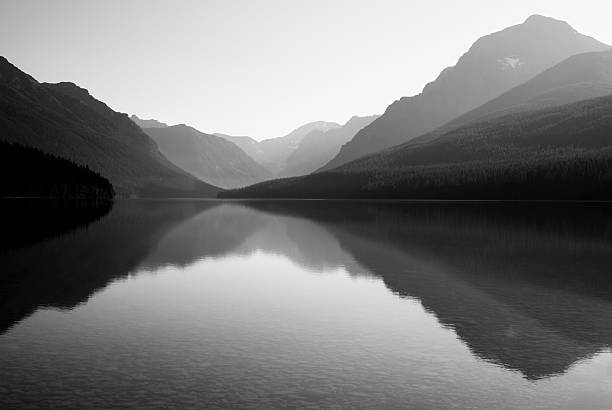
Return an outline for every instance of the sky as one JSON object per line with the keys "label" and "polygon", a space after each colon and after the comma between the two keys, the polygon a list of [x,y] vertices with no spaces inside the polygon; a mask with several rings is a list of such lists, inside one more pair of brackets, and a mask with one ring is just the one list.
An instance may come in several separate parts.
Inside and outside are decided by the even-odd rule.
{"label": "sky", "polygon": [[116,110],[173,124],[185,123],[207,133],[220,132],[235,135],[248,135],[260,140],[284,135],[305,122],[323,120],[344,123],[353,115],[381,114],[389,104],[403,96],[416,95],[446,67],[454,65],[458,59],[479,37],[522,22],[533,13],[568,21],[576,30],[612,45],[612,1],[517,0],[509,1],[477,0],[450,1],[374,0],[76,0],[0,0],[0,55],[41,82],[71,81],[89,90],[91,94]]}

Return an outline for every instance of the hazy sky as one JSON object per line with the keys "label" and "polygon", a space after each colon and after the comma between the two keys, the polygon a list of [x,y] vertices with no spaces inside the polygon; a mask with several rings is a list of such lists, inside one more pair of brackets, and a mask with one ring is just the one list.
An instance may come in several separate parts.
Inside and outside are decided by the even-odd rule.
{"label": "hazy sky", "polygon": [[73,81],[116,110],[169,123],[187,123],[205,132],[222,132],[237,135],[250,135],[258,139],[280,136],[306,122],[318,120],[345,122],[350,116],[382,113],[387,105],[402,96],[416,94],[446,66],[453,65],[478,37],[524,21],[531,14],[542,14],[567,21],[579,31],[612,45],[612,1],[521,0],[504,1],[316,0],[229,0],[157,1],[153,0],[55,1],[0,0],[0,54],[41,82]]}

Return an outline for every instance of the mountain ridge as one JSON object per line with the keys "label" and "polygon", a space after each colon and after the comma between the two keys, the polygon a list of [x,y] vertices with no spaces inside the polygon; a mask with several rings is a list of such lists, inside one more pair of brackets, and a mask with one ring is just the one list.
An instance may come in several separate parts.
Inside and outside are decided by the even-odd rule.
{"label": "mountain ridge", "polygon": [[181,168],[205,182],[224,188],[234,188],[252,184],[269,178],[273,176],[235,144],[221,137],[203,133],[192,127],[182,124],[160,128],[147,128],[143,131],[156,142],[160,150],[168,159]]}
{"label": "mountain ridge", "polygon": [[571,56],[582,52],[610,50],[610,46],[576,32],[568,23],[535,14],[522,23],[482,37],[475,42],[459,59],[455,66],[444,69],[436,79],[425,86],[420,94],[410,97],[403,97],[390,104],[382,116],[359,132],[353,139],[342,147],[340,153],[320,170],[329,170],[362,156],[406,142],[430,131],[477,107],[522,83]]}
{"label": "mountain ridge", "polygon": [[321,130],[325,131],[340,127],[340,124],[324,121],[315,121],[300,126],[284,136],[271,138],[257,141],[250,137],[241,137],[231,136],[224,134],[216,134],[236,144],[248,155],[274,175],[278,175],[285,168],[287,159],[299,145],[303,138],[310,132],[314,130]]}
{"label": "mountain ridge", "polygon": [[291,154],[286,162],[285,168],[280,172],[280,176],[285,177],[305,175],[317,170],[331,160],[339,151],[342,145],[352,139],[357,132],[380,116],[377,115],[363,117],[353,116],[343,126],[325,131],[321,130],[314,130],[308,133],[301,141],[297,147]]}
{"label": "mountain ridge", "polygon": [[164,128],[170,126],[167,124],[159,121],[155,119],[142,119],[137,116],[134,114],[130,116],[130,119],[135,123],[141,128]]}
{"label": "mountain ridge", "polygon": [[39,83],[34,78],[20,70],[3,57],[0,62],[0,140],[32,147],[54,156],[72,161],[79,165],[86,166],[111,181],[118,196],[158,197],[163,196],[199,197],[216,195],[218,188],[202,182],[174,165],[159,152],[155,143],[123,113],[115,112],[104,103],[94,98],[87,90],[69,82],[55,84]]}
{"label": "mountain ridge", "polygon": [[472,123],[452,131],[430,142],[421,144],[404,144],[398,149],[389,149],[356,160],[332,170],[311,174],[307,176],[269,181],[239,190],[222,192],[218,196],[233,198],[391,198],[440,200],[445,199],[612,199],[612,175],[609,171],[612,165],[612,95],[556,107],[511,114],[488,121]]}

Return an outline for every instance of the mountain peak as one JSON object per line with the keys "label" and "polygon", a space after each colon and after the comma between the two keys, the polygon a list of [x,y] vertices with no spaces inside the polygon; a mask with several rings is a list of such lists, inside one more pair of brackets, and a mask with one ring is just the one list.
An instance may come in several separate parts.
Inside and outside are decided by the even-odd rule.
{"label": "mountain peak", "polygon": [[21,71],[16,67],[5,57],[0,55],[0,69],[4,70],[19,71]]}
{"label": "mountain peak", "polygon": [[566,22],[549,17],[537,14],[533,14],[526,19],[525,24],[533,24],[548,23],[557,22],[555,23],[561,22],[567,24]]}
{"label": "mountain peak", "polygon": [[479,38],[459,59],[456,65],[446,69],[432,82],[426,85],[421,94],[402,98],[389,106],[382,116],[357,133],[354,138],[343,146],[337,156],[323,168],[328,170],[368,154],[401,144],[433,130],[495,98],[576,54],[608,50],[610,47],[590,37],[580,34],[566,22],[539,15],[528,17],[524,24],[518,24]]}
{"label": "mountain peak", "polygon": [[37,87],[38,83],[30,76],[22,71],[11,63],[6,57],[0,55],[0,83],[11,83],[15,87],[27,86],[30,87]]}
{"label": "mountain peak", "polygon": [[567,30],[575,32],[575,31],[571,25],[565,21],[556,19],[541,15],[535,14],[528,17],[525,21],[522,26],[534,28],[556,28],[564,31]]}

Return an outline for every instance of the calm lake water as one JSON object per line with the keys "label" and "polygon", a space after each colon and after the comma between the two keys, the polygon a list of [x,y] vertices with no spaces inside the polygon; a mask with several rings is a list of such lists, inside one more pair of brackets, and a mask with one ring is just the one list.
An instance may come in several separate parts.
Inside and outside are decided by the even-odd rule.
{"label": "calm lake water", "polygon": [[428,204],[347,202],[189,202],[125,201],[106,208],[15,203],[4,202],[0,265],[0,408],[254,408],[611,409],[612,393],[612,206],[599,204],[570,205]]}

